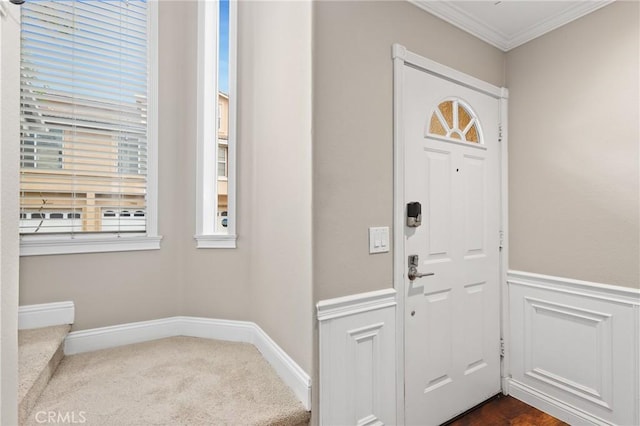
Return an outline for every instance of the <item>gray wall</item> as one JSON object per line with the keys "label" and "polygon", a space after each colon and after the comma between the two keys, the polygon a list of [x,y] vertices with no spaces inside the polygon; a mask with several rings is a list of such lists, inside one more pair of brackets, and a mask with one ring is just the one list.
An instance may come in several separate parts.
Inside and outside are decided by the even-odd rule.
{"label": "gray wall", "polygon": [[640,43],[638,2],[616,2],[608,6],[509,52],[507,56],[507,85],[510,91],[509,117],[510,217],[510,267],[514,269],[630,287],[640,287],[639,171],[639,61]]}
{"label": "gray wall", "polygon": [[[179,315],[255,321],[306,371],[311,372],[311,332],[312,328],[311,281],[311,67],[310,46],[311,4],[243,2],[239,6],[238,111],[238,249],[195,249],[195,218],[197,1],[164,1],[160,4],[159,183],[159,233],[164,236],[160,251],[26,257],[21,258],[20,305],[70,300],[76,303],[76,330]],[[285,62],[281,52],[288,52]]]}
{"label": "gray wall", "polygon": [[504,53],[406,2],[396,1],[314,2],[314,70],[313,96],[314,136],[313,148],[314,242],[314,300],[320,300],[384,288],[392,287],[392,253],[369,255],[368,250],[368,226],[392,226],[393,145],[392,120],[392,70],[391,49],[392,43],[401,43],[410,50],[499,86],[503,85]]}

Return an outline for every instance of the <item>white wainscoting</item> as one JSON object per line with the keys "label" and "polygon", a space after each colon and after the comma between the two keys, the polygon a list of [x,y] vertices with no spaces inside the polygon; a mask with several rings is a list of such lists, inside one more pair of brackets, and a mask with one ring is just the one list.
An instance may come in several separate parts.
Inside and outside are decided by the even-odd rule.
{"label": "white wainscoting", "polygon": [[396,416],[396,312],[396,292],[393,288],[323,301],[317,304],[320,346],[319,421],[320,425],[371,425],[394,424]]}
{"label": "white wainscoting", "polygon": [[640,425],[640,290],[515,271],[508,272],[510,323],[510,377],[507,381],[509,394],[573,425],[593,424]]}

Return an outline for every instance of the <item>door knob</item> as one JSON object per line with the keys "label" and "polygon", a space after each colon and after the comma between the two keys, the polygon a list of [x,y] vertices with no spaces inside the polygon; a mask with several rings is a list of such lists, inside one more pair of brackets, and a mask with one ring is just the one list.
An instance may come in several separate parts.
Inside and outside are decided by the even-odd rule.
{"label": "door knob", "polygon": [[414,281],[417,278],[436,275],[433,273],[419,273],[417,269],[418,263],[419,263],[419,259],[418,255],[409,255],[408,260],[408,264],[409,268],[408,273],[408,277],[410,281]]}
{"label": "door knob", "polygon": [[411,268],[410,266],[408,273],[408,277],[410,281],[414,281],[417,278],[419,278],[436,275],[435,274],[431,272],[427,273],[419,273],[416,267],[412,266]]}

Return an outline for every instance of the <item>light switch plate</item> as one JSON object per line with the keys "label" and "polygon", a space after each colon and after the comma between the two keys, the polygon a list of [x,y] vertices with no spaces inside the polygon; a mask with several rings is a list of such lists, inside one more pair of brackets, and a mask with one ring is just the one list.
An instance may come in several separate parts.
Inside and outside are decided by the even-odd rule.
{"label": "light switch plate", "polygon": [[389,252],[389,227],[369,227],[369,253],[371,254],[376,253]]}

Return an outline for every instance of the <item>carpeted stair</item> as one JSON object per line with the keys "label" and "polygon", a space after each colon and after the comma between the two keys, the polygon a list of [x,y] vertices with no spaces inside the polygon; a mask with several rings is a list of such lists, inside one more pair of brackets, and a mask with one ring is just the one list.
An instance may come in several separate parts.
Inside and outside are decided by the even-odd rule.
{"label": "carpeted stair", "polygon": [[37,426],[40,422],[35,413],[55,413],[88,426],[118,426],[169,425],[173,426],[250,425],[295,426],[309,424],[310,414],[253,345],[188,337],[173,337],[81,354],[66,356],[24,424]]}
{"label": "carpeted stair", "polygon": [[59,325],[49,327],[23,330],[19,330],[18,334],[19,346],[19,383],[18,387],[19,421],[21,425],[25,423],[29,414],[35,406],[38,399],[46,387],[64,356],[63,348],[65,338],[70,330],[70,325]]}

